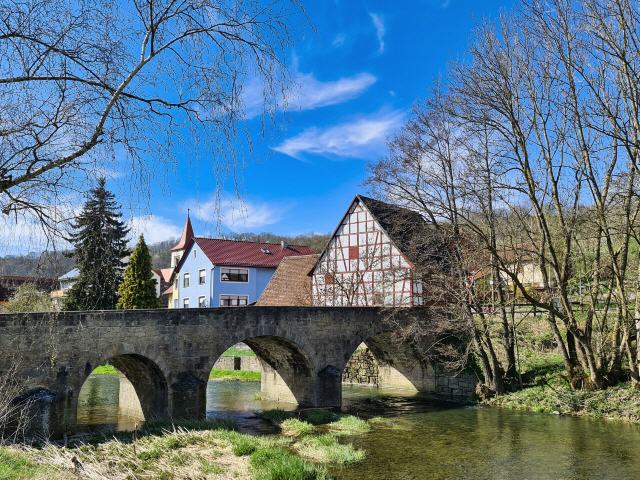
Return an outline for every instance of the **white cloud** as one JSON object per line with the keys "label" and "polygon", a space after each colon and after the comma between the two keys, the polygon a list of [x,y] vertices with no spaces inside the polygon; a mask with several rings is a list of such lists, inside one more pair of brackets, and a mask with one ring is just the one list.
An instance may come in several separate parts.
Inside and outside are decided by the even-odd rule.
{"label": "white cloud", "polygon": [[254,202],[228,197],[219,200],[214,198],[204,202],[193,200],[186,203],[188,205],[196,205],[191,210],[194,217],[205,222],[211,222],[220,223],[231,230],[239,232],[254,231],[276,223],[282,218],[283,211],[287,209],[285,208],[263,202]]}
{"label": "white cloud", "polygon": [[[377,81],[376,77],[366,72],[329,81],[318,80],[312,73],[303,73],[296,70],[292,87],[286,96],[286,105],[282,106],[282,110],[293,111],[300,111],[311,110],[332,105],[343,103],[359,96]],[[263,102],[263,85],[257,80],[249,83],[245,88],[243,96],[248,119],[261,113]]]}
{"label": "white cloud", "polygon": [[341,34],[336,35],[332,43],[332,46],[336,48],[343,46],[346,40],[346,35],[343,33],[339,33]]}
{"label": "white cloud", "polygon": [[369,13],[371,19],[376,32],[376,36],[378,41],[378,54],[384,53],[385,49],[385,43],[384,39],[385,35],[385,25],[382,16],[378,14],[374,13]]}
{"label": "white cloud", "polygon": [[182,230],[170,221],[162,217],[151,214],[152,215],[134,216],[129,220],[131,242],[136,243],[140,234],[144,235],[147,244],[152,244],[171,239],[179,238]]}
{"label": "white cloud", "polygon": [[401,125],[405,114],[399,110],[389,112],[381,112],[325,128],[312,128],[306,129],[299,134],[286,140],[272,149],[299,160],[304,153],[324,156],[350,158],[366,158],[381,154],[385,147],[387,137]]}

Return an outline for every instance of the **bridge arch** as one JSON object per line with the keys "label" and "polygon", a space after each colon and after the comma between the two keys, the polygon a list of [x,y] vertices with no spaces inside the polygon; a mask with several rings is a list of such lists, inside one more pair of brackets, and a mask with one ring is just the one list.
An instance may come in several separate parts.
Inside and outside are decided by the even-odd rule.
{"label": "bridge arch", "polygon": [[420,392],[435,392],[437,379],[434,366],[421,360],[410,344],[397,338],[397,333],[390,329],[381,329],[370,334],[354,338],[346,352],[345,361],[341,369],[343,383],[375,385],[381,387],[398,388]]}
{"label": "bridge arch", "polygon": [[282,403],[305,405],[313,403],[315,392],[315,386],[313,382],[314,365],[308,355],[298,343],[288,338],[274,333],[235,338],[232,343],[226,343],[221,350],[220,356],[212,357],[211,368],[216,364],[224,351],[239,343],[244,343],[255,353],[261,373],[261,399]]}
{"label": "bridge arch", "polygon": [[[96,366],[103,364],[111,365],[128,380],[136,395],[145,421],[165,419],[169,418],[169,389],[167,380],[161,368],[155,361],[144,355],[133,353],[111,355],[104,361],[95,363],[87,362],[84,367],[82,378],[75,401],[75,413],[77,417],[78,409],[78,398],[87,384],[89,377]],[[119,388],[124,388],[130,385],[121,379]],[[120,391],[119,402],[123,399],[122,391]],[[120,408],[124,406],[119,404]]]}

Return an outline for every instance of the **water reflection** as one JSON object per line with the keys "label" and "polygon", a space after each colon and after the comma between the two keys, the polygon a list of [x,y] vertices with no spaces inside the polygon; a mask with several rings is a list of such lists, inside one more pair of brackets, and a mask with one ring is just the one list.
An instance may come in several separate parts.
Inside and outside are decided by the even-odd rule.
{"label": "water reflection", "polygon": [[[344,386],[344,410],[367,417],[382,415],[393,418],[393,426],[375,427],[367,434],[349,440],[367,451],[367,461],[354,466],[335,469],[332,473],[337,479],[360,480],[376,478],[407,480],[492,479],[555,480],[640,479],[640,428],[634,425],[574,418],[521,413],[488,408],[462,408],[433,401],[416,394]],[[207,391],[208,417],[231,417],[246,431],[269,433],[273,429],[254,414],[265,409],[294,407],[259,400],[260,383],[232,382],[210,382]],[[96,424],[107,424],[116,429],[132,429],[141,420],[122,415],[117,408],[119,379],[115,377],[91,376],[82,392],[78,414],[80,422],[88,428],[101,428]]]}

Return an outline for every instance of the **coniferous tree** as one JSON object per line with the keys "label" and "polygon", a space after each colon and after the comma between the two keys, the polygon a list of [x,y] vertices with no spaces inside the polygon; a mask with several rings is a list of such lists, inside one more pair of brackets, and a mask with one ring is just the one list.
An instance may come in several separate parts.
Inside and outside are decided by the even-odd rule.
{"label": "coniferous tree", "polygon": [[156,308],[160,307],[156,292],[157,281],[153,278],[152,269],[152,261],[150,253],[143,236],[144,235],[140,235],[139,240],[131,255],[130,259],[124,274],[124,278],[118,290],[118,296],[117,309],[137,309]]}
{"label": "coniferous tree", "polygon": [[123,221],[119,206],[115,200],[114,195],[105,188],[106,180],[100,177],[97,187],[91,190],[82,211],[73,224],[74,232],[70,239],[75,247],[74,255],[79,274],[78,279],[70,290],[66,303],[66,308],[72,310],[89,310],[114,309],[116,305],[118,287],[122,279],[123,264],[121,258],[128,256],[127,241],[128,229]]}

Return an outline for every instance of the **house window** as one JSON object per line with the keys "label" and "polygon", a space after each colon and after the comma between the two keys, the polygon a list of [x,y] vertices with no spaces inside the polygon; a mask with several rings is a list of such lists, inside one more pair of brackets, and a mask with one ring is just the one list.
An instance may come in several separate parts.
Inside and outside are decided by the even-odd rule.
{"label": "house window", "polygon": [[199,271],[199,284],[201,285],[205,284],[206,278],[206,270],[202,269],[200,270]]}
{"label": "house window", "polygon": [[183,276],[183,287],[185,288],[189,287],[190,276],[189,273],[185,273]]}
{"label": "house window", "polygon": [[357,246],[350,246],[349,249],[349,258],[352,259],[358,259],[359,257],[359,247]]}
{"label": "house window", "polygon": [[199,308],[203,308],[206,307],[206,299],[204,296],[200,296],[198,299],[198,304]]}
{"label": "house window", "polygon": [[325,273],[324,277],[325,283],[325,284],[330,285],[334,284],[335,280],[334,274],[330,273]]}
{"label": "house window", "polygon": [[183,308],[189,308],[190,304],[189,298],[184,298],[183,301]]}
{"label": "house window", "polygon": [[221,277],[220,278],[221,282],[240,282],[244,283],[248,282],[248,269],[236,268],[221,268],[220,273]]}
{"label": "house window", "polygon": [[178,287],[179,276],[177,274],[174,280],[174,289],[177,289]]}
{"label": "house window", "polygon": [[248,296],[232,295],[220,295],[220,306],[232,306],[234,307],[239,306],[246,306],[248,303]]}

